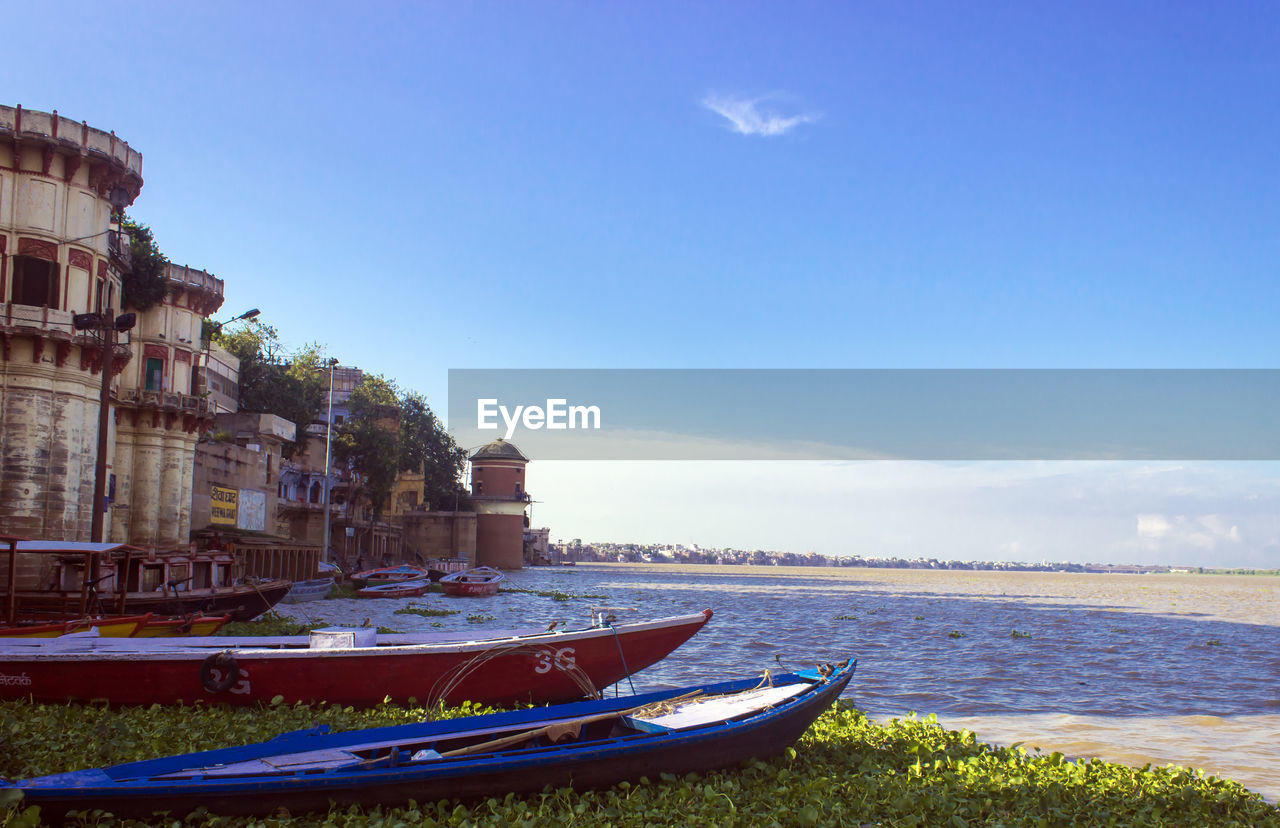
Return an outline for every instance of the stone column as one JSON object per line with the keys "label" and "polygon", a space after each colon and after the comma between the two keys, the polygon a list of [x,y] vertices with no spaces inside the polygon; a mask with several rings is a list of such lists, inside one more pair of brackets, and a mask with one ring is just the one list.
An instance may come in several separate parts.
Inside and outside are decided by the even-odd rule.
{"label": "stone column", "polygon": [[136,431],[127,425],[130,414],[126,413],[116,429],[115,451],[112,469],[116,476],[115,495],[111,509],[111,521],[109,527],[109,539],[114,542],[129,542],[131,515],[133,470],[135,458]]}
{"label": "stone column", "polygon": [[163,451],[156,530],[156,545],[166,549],[178,546],[178,539],[183,489],[185,447],[181,432],[165,429],[162,439]]}
{"label": "stone column", "polygon": [[[130,524],[127,542],[138,545],[153,546],[158,543],[158,516],[160,511],[162,478],[164,467],[163,433],[146,425],[140,425],[135,436],[132,482],[130,496]],[[149,412],[142,412],[141,419],[149,419]]]}
{"label": "stone column", "polygon": [[195,445],[197,441],[196,434],[183,434],[181,450],[184,462],[183,467],[180,502],[180,510],[178,522],[177,545],[183,546],[189,543],[191,528],[194,478]]}

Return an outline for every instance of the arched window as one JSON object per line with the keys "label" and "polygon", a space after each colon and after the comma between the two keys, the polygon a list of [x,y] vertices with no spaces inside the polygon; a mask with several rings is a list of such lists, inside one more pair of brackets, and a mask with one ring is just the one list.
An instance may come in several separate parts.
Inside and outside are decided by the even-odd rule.
{"label": "arched window", "polygon": [[315,504],[320,503],[322,491],[320,483],[317,481],[312,484],[310,488],[309,502]]}

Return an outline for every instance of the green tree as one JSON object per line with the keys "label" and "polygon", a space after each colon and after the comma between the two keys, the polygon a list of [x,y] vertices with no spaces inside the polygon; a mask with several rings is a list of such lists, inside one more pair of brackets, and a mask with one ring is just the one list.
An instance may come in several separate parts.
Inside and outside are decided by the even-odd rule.
{"label": "green tree", "polygon": [[239,378],[239,404],[242,411],[276,414],[296,425],[295,440],[284,447],[285,457],[292,457],[304,449],[308,438],[307,427],[319,418],[327,404],[328,376],[323,348],[317,344],[305,345],[292,355],[285,353],[274,328],[254,318],[230,331],[211,330],[211,335],[219,344],[240,361]]}
{"label": "green tree", "polygon": [[452,510],[457,506],[465,507],[469,502],[461,478],[467,458],[466,452],[458,446],[428,405],[425,397],[416,392],[407,392],[402,398],[400,406],[400,451],[399,470],[404,471],[421,471],[424,477],[422,495],[424,505],[433,510]]}
{"label": "green tree", "polygon": [[152,231],[148,226],[137,222],[125,215],[121,223],[123,230],[129,237],[132,270],[122,278],[122,305],[138,311],[144,311],[162,302],[167,296],[167,259],[161,252],[155,241]]}
{"label": "green tree", "polygon": [[380,520],[386,503],[393,489],[400,466],[400,401],[395,383],[379,375],[366,374],[346,402],[350,414],[335,431],[333,446],[338,462],[347,464],[356,477],[356,484],[351,494],[352,503],[366,502],[372,510],[371,526]]}

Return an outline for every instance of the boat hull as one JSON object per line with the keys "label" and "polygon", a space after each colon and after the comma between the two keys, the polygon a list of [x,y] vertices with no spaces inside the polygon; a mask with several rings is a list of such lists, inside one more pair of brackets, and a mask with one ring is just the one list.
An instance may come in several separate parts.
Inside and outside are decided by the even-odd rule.
{"label": "boat hull", "polygon": [[207,636],[213,634],[230,620],[230,615],[220,616],[195,616],[187,618],[151,619],[134,635],[139,638],[190,636]]}
{"label": "boat hull", "polygon": [[733,682],[560,707],[330,735],[303,732],[284,735],[268,743],[41,778],[18,783],[30,803],[57,819],[71,810],[103,809],[119,817],[145,817],[160,810],[179,816],[203,807],[218,815],[245,815],[277,812],[282,807],[292,814],[353,805],[372,807],[445,799],[475,800],[569,786],[579,789],[603,788],[625,780],[710,771],[777,754],[796,741],[846,687],[854,670],[849,665],[817,683],[802,695],[742,719],[700,728],[589,741],[580,745],[494,752],[479,756],[382,767],[371,770],[279,773],[247,777],[183,774],[181,768],[237,762],[307,750],[333,750],[376,740],[430,741],[465,728],[519,729],[521,722],[546,721],[546,716],[567,717],[601,715],[698,689],[707,695],[748,690],[760,681]]}
{"label": "boat hull", "polygon": [[[356,706],[374,706],[387,697],[399,704],[471,701],[495,705],[552,703],[582,698],[590,688],[604,688],[664,658],[696,633],[712,616],[709,609],[702,613],[631,624],[488,639],[334,649],[235,647],[235,638],[175,639],[169,642],[97,642],[87,651],[47,649],[37,640],[0,645],[0,699],[29,698],[44,702],[104,700],[115,705],[220,703],[249,705],[279,697],[286,703],[330,702]],[[234,660],[234,677],[206,661],[226,650]],[[206,688],[227,682],[220,692]]]}
{"label": "boat hull", "polygon": [[490,567],[478,567],[462,571],[451,573],[442,577],[439,582],[446,596],[465,597],[482,597],[496,595],[505,576],[499,571]]}
{"label": "boat hull", "polygon": [[482,597],[496,595],[499,590],[499,583],[495,582],[477,583],[464,583],[448,582],[442,580],[441,584],[445,595],[457,597]]}
{"label": "boat hull", "polygon": [[351,582],[359,588],[374,586],[379,586],[406,581],[424,579],[429,578],[429,569],[408,565],[401,565],[396,567],[388,567],[361,571],[350,576]]}
{"label": "boat hull", "polygon": [[431,587],[431,582],[426,579],[412,581],[396,582],[367,587],[357,590],[357,596],[364,598],[396,598],[419,597],[428,593]]}
{"label": "boat hull", "polygon": [[[151,613],[157,616],[183,616],[201,613],[208,615],[230,615],[232,621],[248,621],[268,611],[286,595],[292,587],[292,581],[274,580],[259,584],[228,587],[210,591],[201,590],[183,591],[171,590],[160,592],[132,592],[125,594],[124,613],[131,615]],[[19,606],[34,616],[45,614],[66,614],[80,596],[51,593],[19,593]],[[107,596],[103,598],[104,605],[115,606],[119,599],[115,596]]]}
{"label": "boat hull", "polygon": [[284,597],[281,603],[299,603],[319,600],[325,598],[331,590],[334,584],[334,577],[323,578],[294,582],[292,587]]}

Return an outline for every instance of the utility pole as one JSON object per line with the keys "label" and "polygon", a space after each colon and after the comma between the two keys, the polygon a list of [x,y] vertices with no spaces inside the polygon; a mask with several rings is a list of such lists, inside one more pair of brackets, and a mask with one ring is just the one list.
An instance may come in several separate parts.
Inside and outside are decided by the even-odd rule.
{"label": "utility pole", "polygon": [[104,521],[106,508],[107,456],[109,428],[111,379],[114,372],[114,353],[118,334],[132,329],[137,321],[134,312],[116,316],[109,308],[105,313],[76,314],[72,319],[75,329],[92,333],[100,346],[100,367],[101,377],[96,466],[91,525],[91,540],[96,543],[104,543]]}
{"label": "utility pole", "polygon": [[333,397],[334,371],[339,361],[335,358],[328,359],[329,375],[328,408],[326,423],[325,460],[323,500],[323,528],[322,559],[326,562],[330,561],[329,547],[330,543],[330,467]]}

